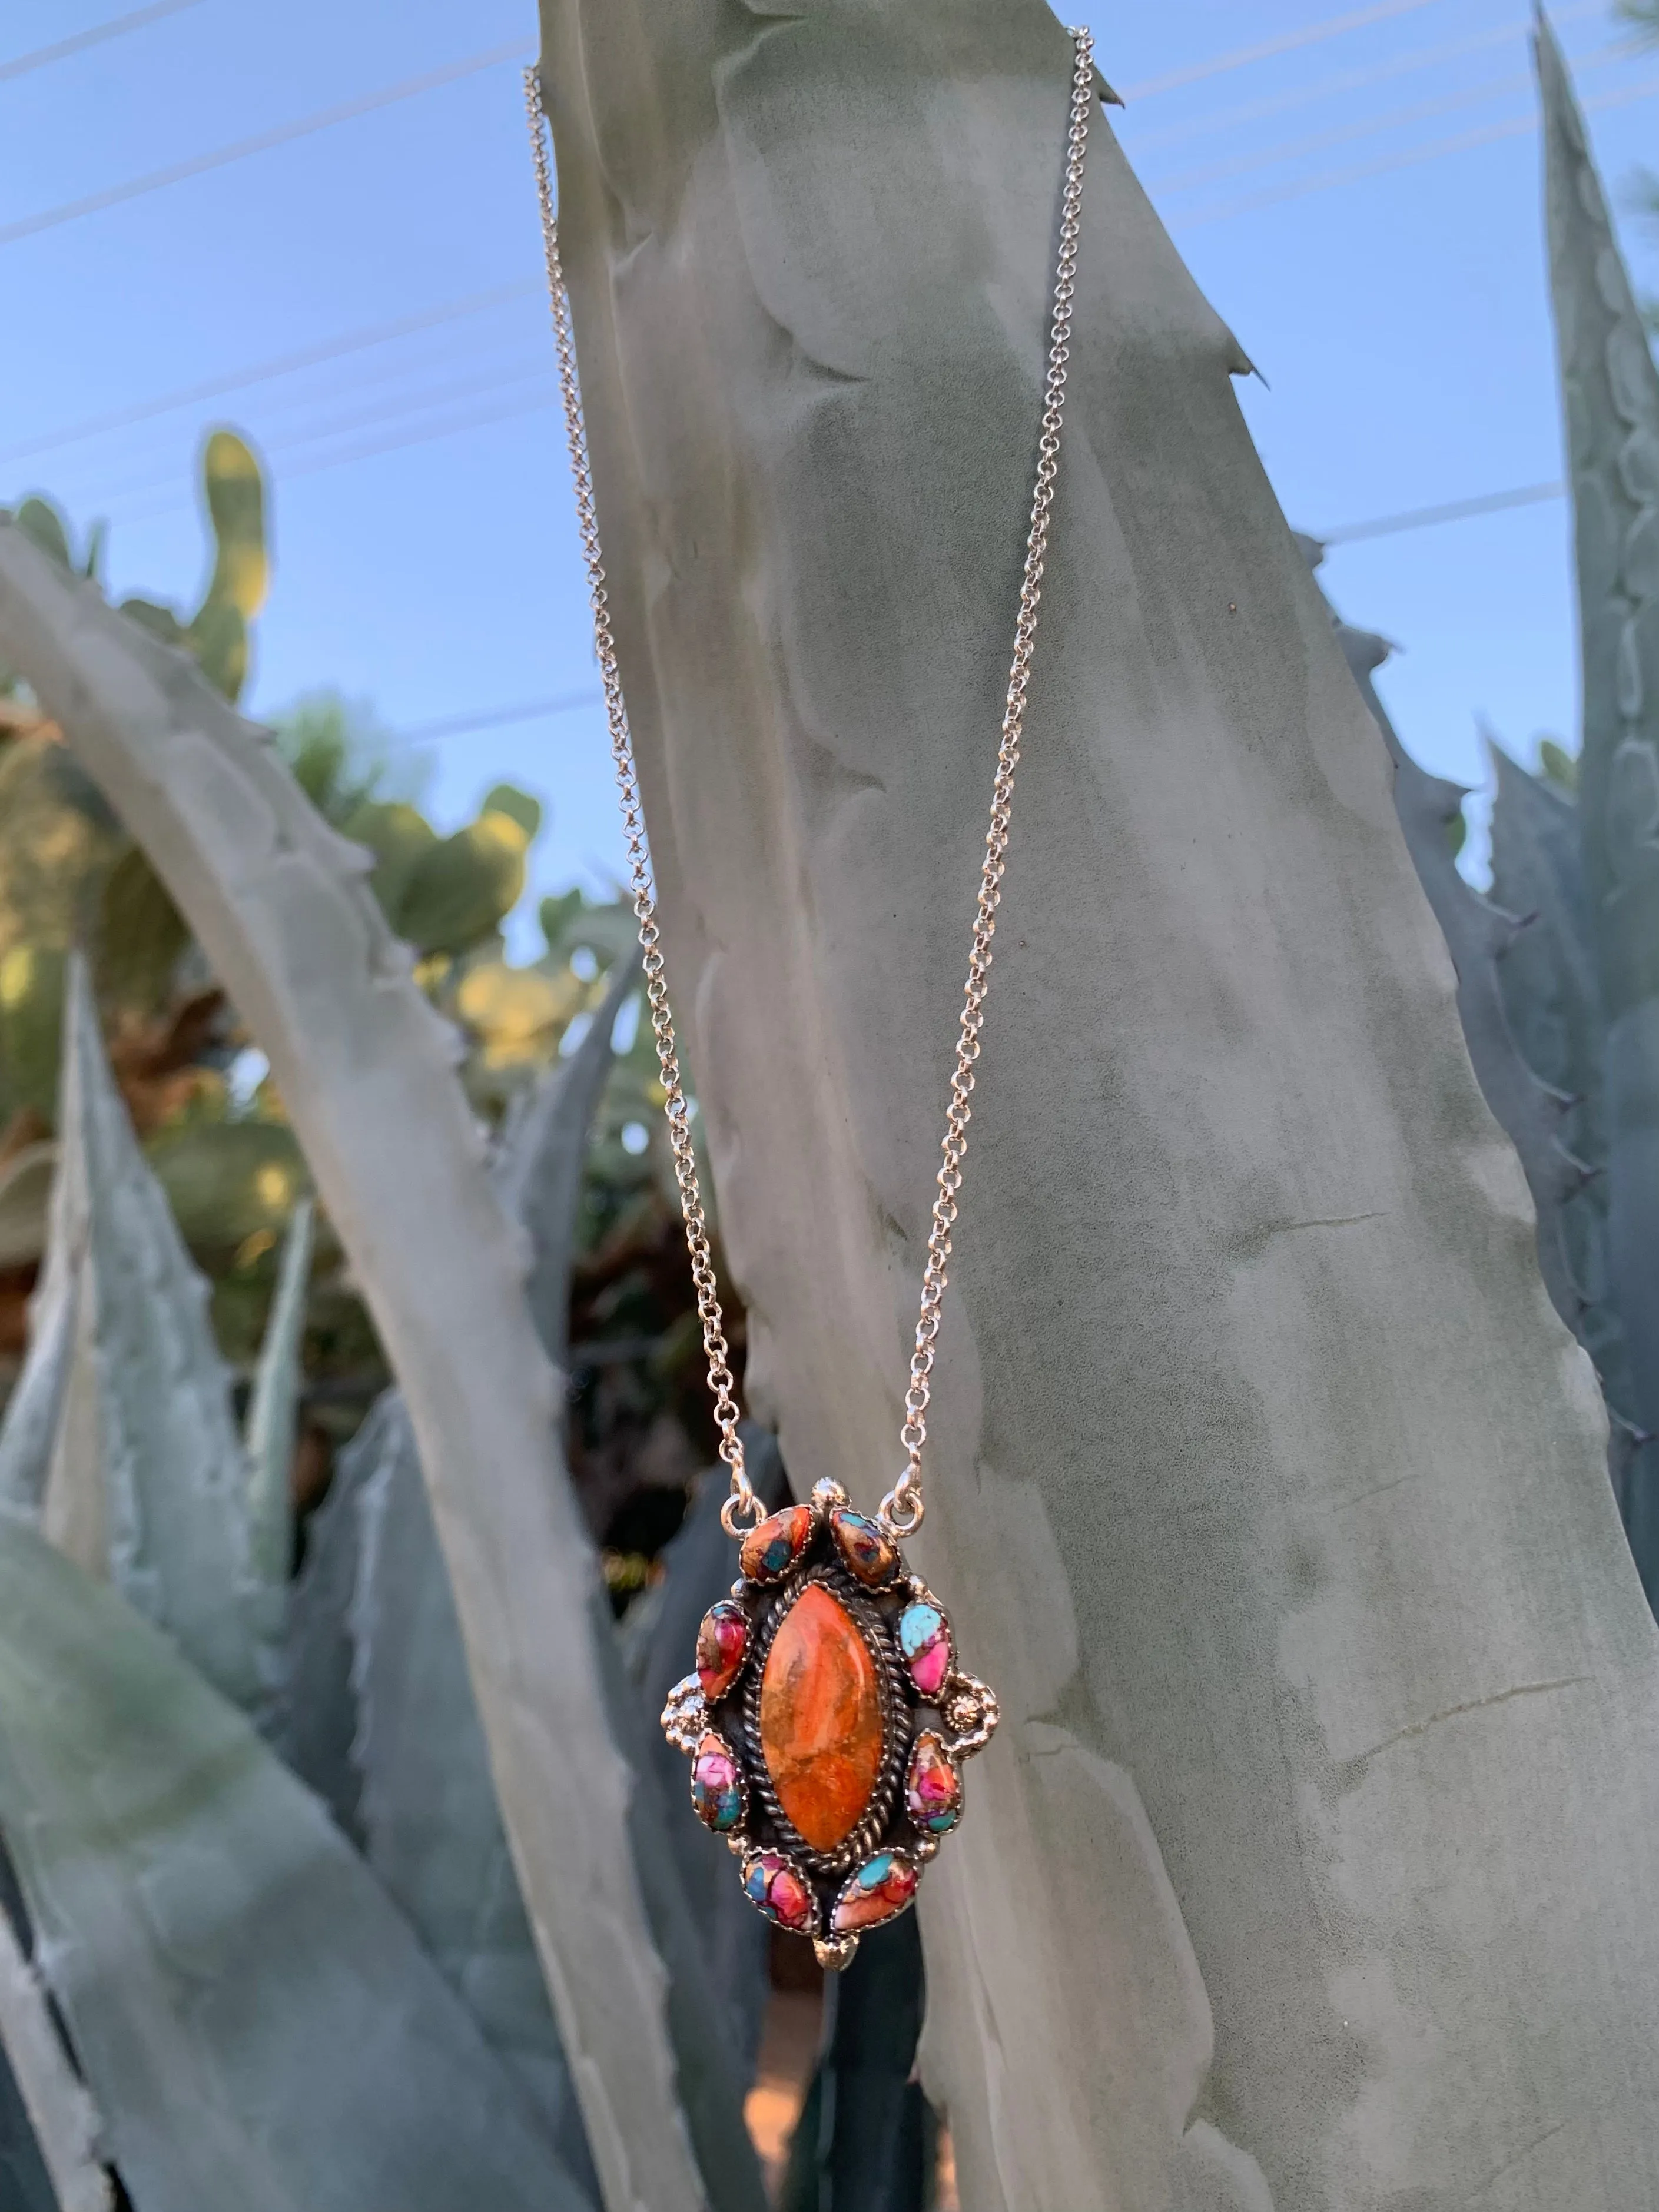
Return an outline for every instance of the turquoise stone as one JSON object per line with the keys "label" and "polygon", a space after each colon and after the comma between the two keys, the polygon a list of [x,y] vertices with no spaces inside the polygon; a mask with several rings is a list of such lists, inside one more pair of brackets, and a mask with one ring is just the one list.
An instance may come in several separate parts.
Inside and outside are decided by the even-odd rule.
{"label": "turquoise stone", "polygon": [[933,1639],[944,1625],[943,1616],[938,1609],[925,1601],[916,1601],[906,1607],[899,1620],[898,1632],[901,1650],[907,1662],[917,1656]]}
{"label": "turquoise stone", "polygon": [[919,1878],[915,1863],[901,1855],[887,1850],[869,1860],[844,1887],[835,1905],[831,1923],[833,1935],[852,1936],[894,1918],[913,1903]]}
{"label": "turquoise stone", "polygon": [[898,1620],[897,1635],[901,1654],[915,1687],[924,1698],[935,1699],[943,1689],[951,1670],[950,1632],[945,1617],[937,1607],[924,1601],[915,1601],[904,1609]]}

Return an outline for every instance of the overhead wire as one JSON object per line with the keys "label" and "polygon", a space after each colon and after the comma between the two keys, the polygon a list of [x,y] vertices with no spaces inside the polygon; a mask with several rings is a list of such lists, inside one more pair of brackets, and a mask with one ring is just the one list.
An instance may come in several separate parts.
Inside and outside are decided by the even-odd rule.
{"label": "overhead wire", "polygon": [[[1512,23],[1439,46],[1418,46],[1361,67],[1289,88],[1279,92],[1146,132],[1138,131],[1135,113],[1129,112],[1115,125],[1137,159],[1148,153],[1232,127],[1267,119],[1292,110],[1507,45],[1524,36],[1523,27]],[[1605,15],[1605,0],[1577,0],[1577,4],[1558,10],[1552,19],[1558,29],[1591,15]]]}
{"label": "overhead wire", "polygon": [[604,702],[603,686],[593,684],[581,690],[512,706],[454,714],[417,725],[406,726],[392,733],[396,742],[404,748],[537,720],[548,719]]}
{"label": "overhead wire", "polygon": [[[1534,81],[1529,74],[1510,74],[1464,87],[1377,114],[1359,118],[1297,140],[1282,142],[1184,172],[1143,179],[1147,190],[1168,193],[1194,190],[1201,185],[1324,151],[1362,138],[1451,113],[1531,88]],[[1577,76],[1628,57],[1628,46],[1619,40],[1573,60]]]}
{"label": "overhead wire", "polygon": [[1377,3],[1302,27],[1263,41],[1177,69],[1164,76],[1121,90],[1127,101],[1151,98],[1196,83],[1381,22],[1419,11],[1425,6],[1442,4],[1443,0],[1377,0]]}
{"label": "overhead wire", "polygon": [[1557,481],[1520,487],[1498,493],[1397,513],[1308,534],[1327,550],[1538,504],[1552,502],[1565,497],[1568,488],[1564,482]]}
{"label": "overhead wire", "polygon": [[269,381],[477,314],[501,305],[539,295],[541,288],[535,280],[527,278],[440,304],[432,308],[358,328],[328,340],[181,387],[123,408],[90,417],[0,451],[0,465],[27,459]]}
{"label": "overhead wire", "polygon": [[201,0],[154,0],[152,3],[10,59],[0,61],[0,84],[6,83],[201,4]]}
{"label": "overhead wire", "polygon": [[[1541,126],[1534,112],[1340,169],[1330,170],[1234,200],[1172,216],[1170,229],[1177,235],[1242,214],[1254,212],[1510,138],[1534,135]],[[1659,94],[1659,78],[1651,78],[1636,86],[1619,88],[1585,99],[1579,104],[1585,112],[1601,111],[1629,104]]]}
{"label": "overhead wire", "polygon": [[0,226],[0,246],[10,245],[380,110],[514,60],[522,61],[529,49],[522,40],[518,40],[363,96],[338,104],[222,147]]}

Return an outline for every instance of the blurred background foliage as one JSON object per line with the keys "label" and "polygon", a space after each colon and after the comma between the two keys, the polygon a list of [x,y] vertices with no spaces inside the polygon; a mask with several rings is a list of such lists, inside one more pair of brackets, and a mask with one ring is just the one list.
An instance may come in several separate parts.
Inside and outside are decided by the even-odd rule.
{"label": "blurred background foliage", "polygon": [[[65,963],[75,947],[88,955],[110,1060],[132,1121],[212,1292],[214,1326],[232,1366],[246,1379],[269,1316],[282,1236],[309,1177],[270,1073],[165,887],[21,683],[0,669],[0,1403],[22,1358],[51,1185]],[[502,927],[522,897],[542,803],[507,782],[488,789],[474,817],[446,835],[421,811],[417,775],[369,706],[323,688],[298,700],[272,734],[319,812],[373,858],[370,883],[392,927],[410,946],[421,986],[457,1031],[462,1082],[482,1122],[493,1132],[543,1073],[581,1038],[635,934],[631,909],[573,890],[541,902],[542,954],[509,961]],[[630,1000],[617,1020],[618,1052],[592,1142],[571,1318],[569,1445],[574,1471],[620,1605],[650,1581],[656,1556],[683,1518],[689,1483],[714,1455],[692,1288],[662,1128],[654,1051]],[[210,539],[208,581],[195,608],[147,596],[121,602],[130,617],[194,657],[216,688],[234,702],[245,689],[270,573],[262,470],[246,441],[219,428],[202,445],[198,479]],[[325,1215],[319,1217],[307,1308],[298,1504],[303,1515],[325,1494],[334,1456],[390,1376]],[[14,510],[30,539],[72,573],[99,580],[105,542],[37,494]]]}

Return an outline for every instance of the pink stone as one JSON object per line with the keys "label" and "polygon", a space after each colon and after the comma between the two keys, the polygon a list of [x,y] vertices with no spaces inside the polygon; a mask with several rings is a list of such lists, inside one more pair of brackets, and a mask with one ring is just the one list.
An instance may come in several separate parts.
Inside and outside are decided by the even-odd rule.
{"label": "pink stone", "polygon": [[834,1907],[830,1928],[835,1936],[857,1934],[896,1917],[913,1903],[919,1879],[915,1863],[899,1853],[884,1851],[866,1863],[844,1887]]}
{"label": "pink stone", "polygon": [[811,1891],[794,1867],[779,1852],[764,1852],[753,1854],[744,1866],[743,1884],[745,1893],[767,1918],[793,1932],[812,1934],[816,1922],[816,1907]]}
{"label": "pink stone", "polygon": [[694,1808],[703,1823],[717,1833],[726,1834],[736,1829],[742,1820],[744,1803],[743,1787],[738,1765],[726,1741],[712,1729],[705,1735],[691,1765],[691,1796]]}
{"label": "pink stone", "polygon": [[750,1624],[743,1607],[732,1600],[719,1601],[705,1616],[699,1629],[696,1654],[696,1673],[706,1704],[713,1705],[726,1693],[741,1669],[749,1646]]}
{"label": "pink stone", "polygon": [[931,1729],[919,1734],[910,1753],[906,1784],[906,1808],[913,1825],[923,1835],[937,1836],[949,1832],[960,1820],[962,1803],[961,1778],[941,1739]]}
{"label": "pink stone", "polygon": [[923,1650],[910,1664],[909,1672],[918,1691],[925,1697],[936,1697],[943,1687],[950,1669],[950,1650],[948,1638],[942,1635],[933,1644]]}

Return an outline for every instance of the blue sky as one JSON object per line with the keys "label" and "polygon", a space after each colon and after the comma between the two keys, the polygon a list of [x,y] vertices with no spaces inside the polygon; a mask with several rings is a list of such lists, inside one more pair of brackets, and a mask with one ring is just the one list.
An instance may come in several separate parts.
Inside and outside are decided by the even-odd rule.
{"label": "blue sky", "polygon": [[[588,690],[592,670],[551,374],[517,73],[535,38],[530,0],[155,0],[141,28],[21,72],[19,59],[131,10],[135,0],[11,0],[0,23],[0,248],[9,323],[0,419],[0,501],[47,489],[80,519],[110,518],[113,585],[186,598],[203,568],[190,471],[202,430],[222,419],[248,432],[272,466],[276,570],[251,704],[266,713],[324,684],[370,700],[392,729],[411,732]],[[1268,380],[1243,388],[1250,424],[1289,518],[1316,532],[1555,479],[1561,467],[1522,5],[1503,0],[1165,0],[1093,17],[1103,68],[1130,104],[1114,124],[1198,278]],[[1556,501],[1335,549],[1326,580],[1346,613],[1405,647],[1385,685],[1407,742],[1442,771],[1479,781],[1478,714],[1520,749],[1576,724],[1574,640],[1565,507]],[[606,877],[620,857],[601,714],[587,706],[560,715],[448,732],[421,744],[433,812],[458,820],[503,775],[538,791],[551,811],[536,859],[538,890]],[[1555,9],[1611,181],[1654,155],[1659,54],[1631,54],[1605,4]],[[327,110],[362,101],[364,111],[276,147],[64,220],[57,211]],[[399,335],[73,439],[87,423],[399,325]],[[1634,226],[1626,243],[1659,287],[1659,252]],[[366,103],[422,78],[441,80],[375,106]]]}

